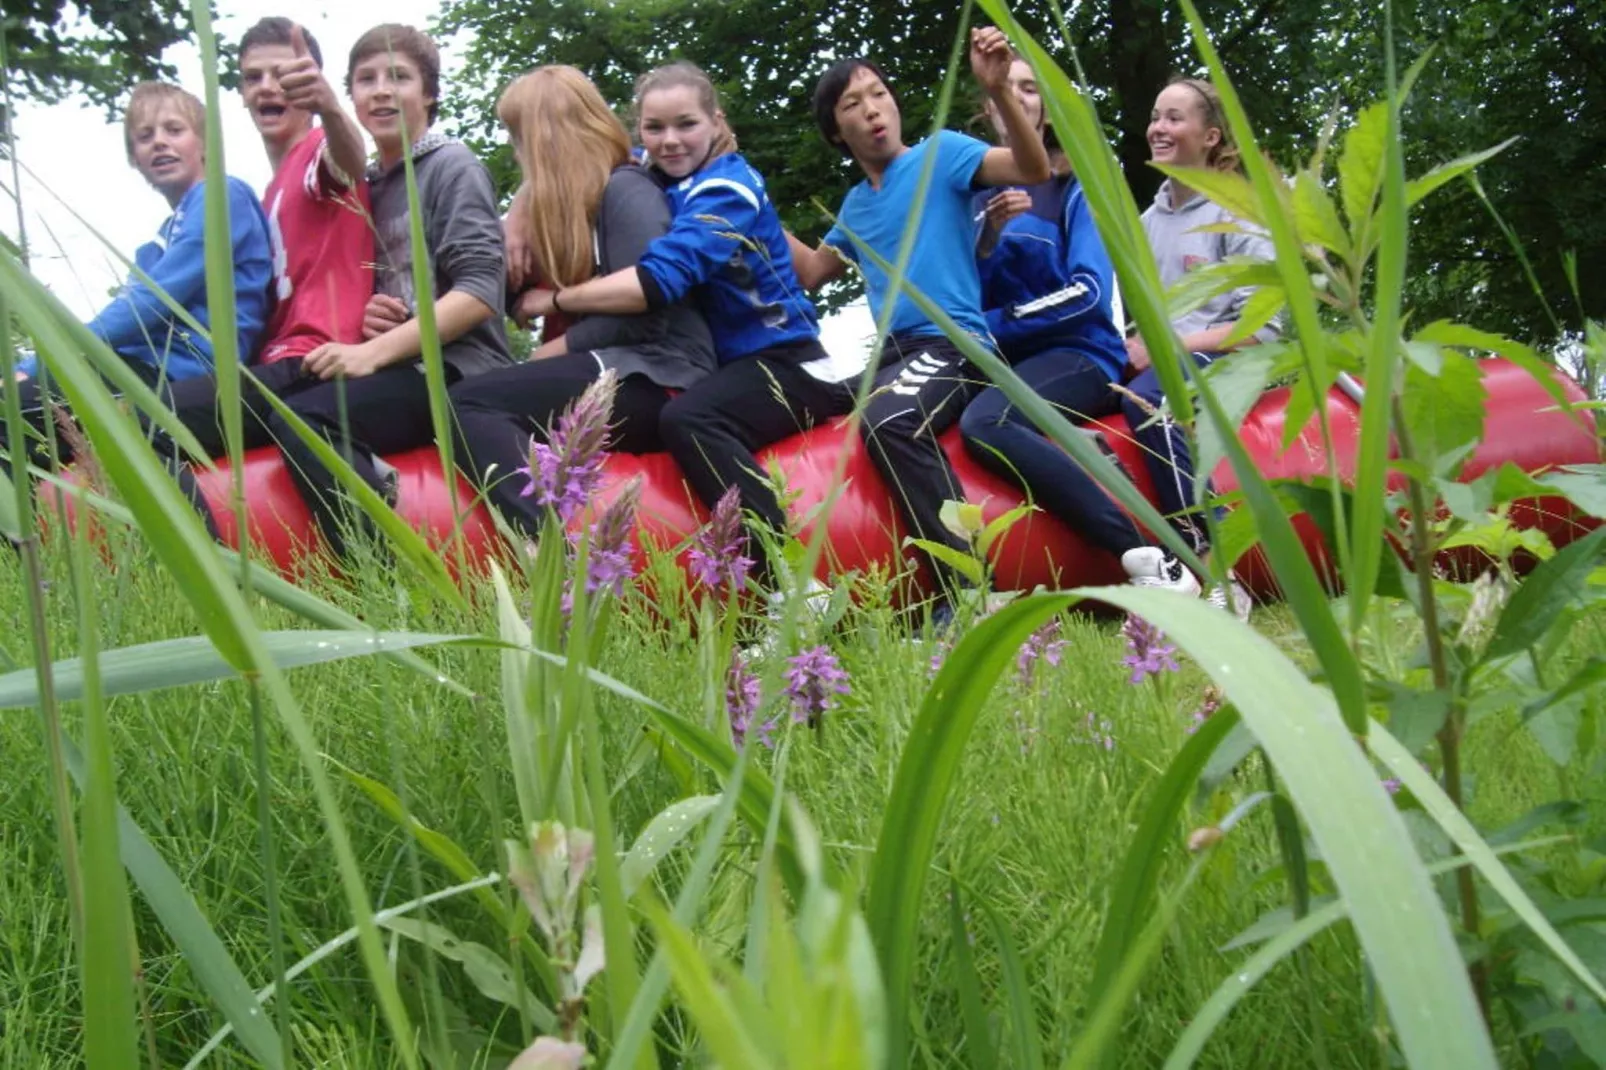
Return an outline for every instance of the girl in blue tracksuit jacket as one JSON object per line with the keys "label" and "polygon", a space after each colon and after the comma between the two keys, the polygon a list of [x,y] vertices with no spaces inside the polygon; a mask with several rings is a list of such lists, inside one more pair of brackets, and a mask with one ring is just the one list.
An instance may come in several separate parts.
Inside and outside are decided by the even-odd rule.
{"label": "girl in blue tracksuit jacket", "polygon": [[[1030,66],[1019,59],[1011,66],[1010,83],[1026,112],[1046,134],[1055,173],[1049,181],[1029,188],[985,191],[976,196],[977,252],[988,325],[1003,355],[1026,383],[1075,422],[1120,412],[1120,395],[1112,389],[1128,359],[1124,341],[1113,320],[1114,272],[1079,185],[1042,121],[1043,109]],[[968,450],[983,467],[1027,490],[1039,504],[1096,545],[1119,557],[1133,583],[1172,586],[1172,574],[1163,568],[1163,552],[1148,545],[1134,523],[1072,459],[1044,435],[994,387],[987,388],[966,409],[959,423]]]}
{"label": "girl in blue tracksuit jacket", "polygon": [[[555,293],[551,304],[562,313],[629,313],[654,308],[692,296],[701,306],[714,338],[720,368],[671,401],[660,414],[660,434],[696,493],[710,509],[729,486],[737,486],[743,509],[773,531],[785,532],[787,519],[754,454],[755,450],[851,409],[854,395],[848,383],[863,367],[833,363],[820,343],[817,314],[794,271],[785,232],[760,175],[738,154],[711,81],[697,66],[681,61],[652,71],[638,81],[636,100],[640,136],[655,169],[666,179],[674,220],[669,233],[653,241],[635,267]],[[749,539],[758,581],[768,582],[769,570],[762,540]]]}

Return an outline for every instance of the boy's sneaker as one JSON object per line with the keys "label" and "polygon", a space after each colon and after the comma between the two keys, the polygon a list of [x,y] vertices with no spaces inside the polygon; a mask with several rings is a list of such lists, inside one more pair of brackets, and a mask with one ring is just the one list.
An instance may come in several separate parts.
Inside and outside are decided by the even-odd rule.
{"label": "boy's sneaker", "polygon": [[1252,605],[1252,597],[1236,578],[1234,574],[1229,570],[1226,583],[1222,585],[1212,585],[1206,596],[1207,600],[1218,608],[1232,612],[1241,621],[1248,622]]}
{"label": "boy's sneaker", "polygon": [[[768,593],[763,633],[753,642],[743,649],[742,654],[749,660],[758,660],[776,651],[780,647],[781,626],[790,596],[788,592],[778,590]],[[812,576],[801,593],[802,611],[794,632],[794,638],[806,629],[809,617],[816,622],[824,620],[830,610],[832,589]]]}
{"label": "boy's sneaker", "polygon": [[1124,553],[1121,559],[1122,566],[1134,586],[1164,588],[1188,596],[1197,596],[1201,590],[1199,582],[1192,572],[1175,557],[1159,547],[1146,546],[1135,548]]}

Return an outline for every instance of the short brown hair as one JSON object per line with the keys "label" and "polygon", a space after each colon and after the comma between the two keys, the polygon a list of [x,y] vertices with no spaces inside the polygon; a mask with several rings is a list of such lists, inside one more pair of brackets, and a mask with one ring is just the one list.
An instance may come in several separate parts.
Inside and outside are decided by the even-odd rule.
{"label": "short brown hair", "polygon": [[[351,48],[345,85],[349,97],[352,84],[352,73],[358,64],[374,55],[395,53],[408,57],[417,65],[422,79],[424,92],[432,101],[428,111],[428,120],[432,125],[438,116],[440,93],[439,83],[440,61],[438,48],[430,37],[413,27],[400,24],[381,24],[364,33]],[[419,132],[409,131],[408,137],[415,136]]]}
{"label": "short brown hair", "polygon": [[123,123],[126,155],[131,166],[135,164],[134,139],[137,126],[152,112],[166,105],[172,104],[197,133],[204,145],[206,137],[206,111],[202,101],[181,87],[170,83],[147,80],[136,85],[132,91],[125,113]]}

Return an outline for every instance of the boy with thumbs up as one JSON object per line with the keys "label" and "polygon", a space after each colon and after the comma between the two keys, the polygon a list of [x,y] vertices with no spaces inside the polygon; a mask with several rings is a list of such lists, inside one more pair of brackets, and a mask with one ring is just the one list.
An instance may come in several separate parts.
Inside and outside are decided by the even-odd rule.
{"label": "boy with thumbs up", "polygon": [[[262,197],[272,245],[274,307],[250,371],[269,390],[284,398],[319,381],[302,373],[302,358],[326,342],[361,342],[364,307],[373,291],[374,239],[365,179],[366,152],[361,131],[343,108],[321,69],[321,52],[314,37],[291,19],[269,16],[251,27],[241,39],[239,53],[241,93],[274,171]],[[223,451],[224,441],[214,378],[205,376],[172,386],[169,401],[182,420],[215,456]],[[243,389],[245,446],[268,444],[267,419],[272,410],[255,388]]]}

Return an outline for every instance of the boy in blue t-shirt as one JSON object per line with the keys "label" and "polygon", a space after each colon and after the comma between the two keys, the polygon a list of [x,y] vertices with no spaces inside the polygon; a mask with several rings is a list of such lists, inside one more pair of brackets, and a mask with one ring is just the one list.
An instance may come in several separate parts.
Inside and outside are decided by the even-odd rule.
{"label": "boy in blue t-shirt", "polygon": [[[982,306],[981,286],[972,245],[971,199],[976,190],[999,185],[1036,184],[1050,177],[1045,147],[1007,84],[1013,55],[1001,30],[973,29],[969,48],[972,71],[1012,135],[1009,148],[994,148],[967,136],[944,129],[912,147],[903,144],[898,102],[879,68],[865,58],[839,61],[823,75],[813,97],[816,119],[825,138],[855,160],[867,176],[846,195],[835,226],[816,250],[791,237],[794,265],[803,284],[811,289],[839,276],[851,260],[864,275],[870,311],[879,319],[886,301],[893,300],[888,352],[860,426],[871,458],[895,496],[912,536],[964,550],[966,544],[940,522],[942,501],[964,496],[936,436],[957,421],[971,398],[988,382],[905,294],[888,294],[888,276],[861,252],[860,241],[886,263],[893,264],[930,154],[935,156],[906,279],[984,345],[994,347]],[[934,559],[929,562],[939,577],[958,584],[961,578]]]}
{"label": "boy in blue t-shirt", "polygon": [[[205,116],[203,102],[176,85],[149,81],[135,87],[125,114],[124,135],[129,162],[168,201],[173,213],[160,227],[156,239],[141,246],[133,256],[136,268],[114,298],[86,325],[147,382],[177,381],[212,371],[213,345],[172,312],[158,291],[186,310],[203,329],[209,327],[205,271],[204,232]],[[227,179],[235,284],[238,358],[247,361],[256,346],[268,314],[272,259],[266,219],[255,195],[243,181]],[[36,357],[19,361],[17,386],[24,415],[39,432],[48,416],[48,402],[32,378],[38,370]],[[58,459],[71,460],[69,444],[59,441]]]}

